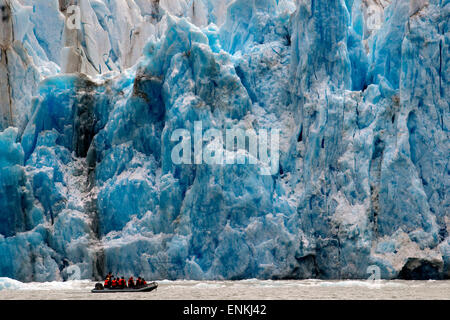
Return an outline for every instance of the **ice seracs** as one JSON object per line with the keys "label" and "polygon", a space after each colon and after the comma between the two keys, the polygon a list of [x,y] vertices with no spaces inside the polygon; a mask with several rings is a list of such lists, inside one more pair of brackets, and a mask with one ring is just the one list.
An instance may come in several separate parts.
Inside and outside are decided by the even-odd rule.
{"label": "ice seracs", "polygon": [[[67,279],[75,267],[83,278],[99,277],[106,271],[122,274],[140,274],[150,279],[337,278],[368,279],[367,269],[377,265],[383,278],[436,279],[449,278],[449,103],[449,1],[347,1],[248,1],[182,0],[52,1],[0,0],[4,9],[0,32],[0,256],[0,275],[25,281],[46,281]],[[171,152],[178,142],[171,139],[173,132],[181,128],[194,135],[196,122],[201,121],[204,130],[280,130],[279,165],[272,176],[260,175],[261,164],[174,163]],[[67,28],[71,5],[79,6],[81,30]]]}

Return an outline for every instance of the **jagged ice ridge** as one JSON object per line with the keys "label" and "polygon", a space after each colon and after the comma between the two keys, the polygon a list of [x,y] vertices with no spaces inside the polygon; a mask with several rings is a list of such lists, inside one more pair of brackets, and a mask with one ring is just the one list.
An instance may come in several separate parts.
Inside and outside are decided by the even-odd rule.
{"label": "jagged ice ridge", "polygon": [[[26,281],[69,280],[75,265],[83,279],[99,278],[107,271],[122,275],[140,274],[149,279],[195,279],[368,278],[367,267],[379,266],[382,278],[439,279],[450,277],[450,210],[449,199],[450,175],[449,34],[450,0],[298,0],[0,0],[0,276]],[[193,131],[194,121],[202,121],[204,128],[281,129],[279,172],[273,176],[260,176],[258,165],[175,165],[171,158],[171,133],[180,127]],[[82,30],[67,28],[71,5],[80,7]]]}

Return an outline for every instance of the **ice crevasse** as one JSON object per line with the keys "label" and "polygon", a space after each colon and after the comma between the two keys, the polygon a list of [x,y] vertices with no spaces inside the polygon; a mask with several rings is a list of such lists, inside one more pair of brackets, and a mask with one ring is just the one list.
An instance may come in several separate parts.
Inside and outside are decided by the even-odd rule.
{"label": "ice crevasse", "polygon": [[[442,279],[450,277],[450,176],[449,33],[450,1],[442,0],[301,0],[159,0],[0,0],[0,251],[0,276],[25,281],[73,280],[74,274],[84,279],[99,278],[108,271],[122,275],[140,274],[147,279],[302,279],[307,278],[338,279],[368,278],[367,267],[378,266],[384,279]],[[204,129],[280,130],[280,160],[275,175],[260,175],[260,164],[174,164],[172,133],[180,127],[193,133],[199,121]],[[67,28],[76,7],[80,14],[80,29]]]}

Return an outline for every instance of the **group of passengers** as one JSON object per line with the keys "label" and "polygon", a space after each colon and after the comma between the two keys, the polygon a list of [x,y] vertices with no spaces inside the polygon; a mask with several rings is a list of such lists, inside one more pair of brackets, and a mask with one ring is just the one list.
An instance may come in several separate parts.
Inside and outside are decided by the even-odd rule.
{"label": "group of passengers", "polygon": [[104,284],[104,287],[110,289],[127,289],[125,288],[133,289],[137,289],[145,287],[147,284],[144,278],[138,277],[136,281],[135,282],[133,276],[131,276],[128,280],[128,285],[124,277],[114,277],[110,271],[106,277]]}

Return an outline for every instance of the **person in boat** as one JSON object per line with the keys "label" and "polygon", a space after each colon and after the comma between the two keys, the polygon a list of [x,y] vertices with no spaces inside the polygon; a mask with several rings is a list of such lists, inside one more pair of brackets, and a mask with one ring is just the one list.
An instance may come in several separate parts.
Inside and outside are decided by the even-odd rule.
{"label": "person in boat", "polygon": [[105,280],[104,285],[105,288],[110,288],[111,286],[111,280],[108,276]]}
{"label": "person in boat", "polygon": [[141,278],[139,276],[136,282],[136,288],[141,288],[142,284]]}
{"label": "person in boat", "polygon": [[112,282],[113,276],[111,272],[109,272],[105,279],[104,286],[106,288],[110,288],[112,284]]}
{"label": "person in boat", "polygon": [[141,280],[141,284],[144,288],[147,284],[144,278],[142,278]]}
{"label": "person in boat", "polygon": [[108,279],[111,281],[113,277],[112,273],[110,272],[106,275],[105,280]]}
{"label": "person in boat", "polygon": [[135,286],[134,280],[132,275],[128,280],[128,288],[134,288]]}
{"label": "person in boat", "polygon": [[121,277],[118,282],[118,287],[121,289],[125,289],[126,287],[126,282],[124,278],[125,277]]}
{"label": "person in boat", "polygon": [[117,278],[112,278],[111,284],[111,288],[113,289],[117,289],[118,283],[116,279]]}

